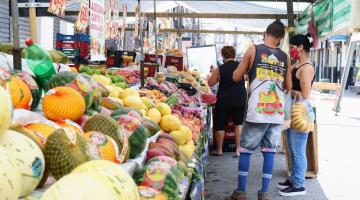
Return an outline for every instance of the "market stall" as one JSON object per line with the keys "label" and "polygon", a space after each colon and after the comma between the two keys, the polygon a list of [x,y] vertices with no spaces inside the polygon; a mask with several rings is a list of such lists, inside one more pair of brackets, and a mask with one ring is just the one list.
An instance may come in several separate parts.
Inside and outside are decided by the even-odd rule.
{"label": "market stall", "polygon": [[[5,189],[0,191],[0,199],[35,198],[41,199],[62,198],[80,198],[84,195],[93,195],[92,200],[102,196],[108,199],[137,199],[151,195],[168,199],[184,199],[190,196],[196,200],[204,189],[204,169],[208,151],[207,146],[210,127],[210,108],[208,104],[213,103],[215,99],[205,81],[200,78],[200,74],[196,71],[191,72],[179,71],[173,65],[162,69],[152,77],[144,75],[145,87],[140,86],[141,70],[138,65],[130,65],[124,68],[107,68],[103,65],[80,65],[78,69],[66,67],[60,71],[56,68],[57,64],[50,62],[48,66],[54,74],[40,75],[38,69],[32,65],[35,60],[29,61],[30,50],[27,48],[27,71],[14,71],[11,66],[0,68],[0,98],[6,100],[0,102],[1,111],[0,118],[0,152],[5,161],[0,164],[6,176],[0,178]],[[52,57],[38,46],[43,54]],[[94,188],[99,194],[93,194]]]}

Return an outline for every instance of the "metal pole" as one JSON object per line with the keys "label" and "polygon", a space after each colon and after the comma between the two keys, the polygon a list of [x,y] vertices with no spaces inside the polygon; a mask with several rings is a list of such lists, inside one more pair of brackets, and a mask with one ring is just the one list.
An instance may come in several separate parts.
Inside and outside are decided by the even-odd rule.
{"label": "metal pole", "polygon": [[34,43],[38,43],[37,36],[37,30],[36,13],[35,0],[29,0],[29,14],[30,30],[30,34],[32,39]]}
{"label": "metal pole", "polygon": [[348,78],[349,73],[353,58],[354,50],[355,50],[355,46],[356,42],[350,42],[350,44],[349,48],[347,52],[346,65],[343,74],[342,78],[341,85],[340,93],[336,101],[335,107],[334,107],[333,111],[337,112],[334,114],[336,115],[341,111],[341,107],[340,106],[341,100],[343,96],[346,85]]}
{"label": "metal pole", "polygon": [[18,14],[18,5],[17,0],[11,0],[12,17],[13,33],[13,50],[12,48],[13,54],[13,68],[18,70],[22,70],[21,57],[21,50],[19,42],[19,33]]}
{"label": "metal pole", "polygon": [[139,14],[139,25],[140,41],[140,56],[141,54],[140,67],[141,83],[141,87],[144,87],[145,82],[144,81],[144,63],[143,59],[144,61],[143,52],[144,54],[143,49],[143,31],[142,22],[141,9],[141,5],[140,0],[138,0]]}
{"label": "metal pole", "polygon": [[287,3],[287,8],[288,22],[288,26],[289,38],[294,35],[295,31],[294,24],[294,17],[293,4],[293,0],[288,0]]}
{"label": "metal pole", "polygon": [[[156,63],[157,65],[158,64],[158,52],[157,49],[158,51],[157,47],[158,49],[157,44],[157,17],[156,4],[156,0],[154,0],[154,27],[155,43],[155,53]],[[156,65],[156,70],[158,73],[159,69],[159,67],[160,66]]]}

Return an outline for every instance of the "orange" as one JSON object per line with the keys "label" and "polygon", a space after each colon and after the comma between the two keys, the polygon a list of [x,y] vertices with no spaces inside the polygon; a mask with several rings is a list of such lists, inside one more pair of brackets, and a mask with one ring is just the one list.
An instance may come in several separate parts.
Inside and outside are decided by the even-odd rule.
{"label": "orange", "polygon": [[28,109],[29,111],[32,101],[32,95],[30,89],[23,80],[16,76],[12,76],[9,82],[9,86],[11,95],[11,98],[14,108],[21,109]]}
{"label": "orange", "polygon": [[55,87],[47,92],[43,98],[42,108],[44,113],[46,117],[54,121],[58,121],[68,119],[72,121],[76,121],[84,114],[85,110],[85,101],[81,94],[73,88],[67,87]]}
{"label": "orange", "polygon": [[90,131],[85,133],[85,137],[89,139],[97,146],[99,150],[101,155],[101,159],[106,160],[112,161],[118,163],[120,163],[120,159],[118,150],[118,146],[116,142],[110,137],[100,132],[94,131]]}

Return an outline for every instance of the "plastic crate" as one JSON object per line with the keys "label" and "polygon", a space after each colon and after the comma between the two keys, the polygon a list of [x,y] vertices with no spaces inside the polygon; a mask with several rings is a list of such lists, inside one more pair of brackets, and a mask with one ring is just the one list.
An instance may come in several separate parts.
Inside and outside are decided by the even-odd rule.
{"label": "plastic crate", "polygon": [[175,66],[178,70],[178,71],[182,71],[183,69],[183,57],[170,56],[166,56],[165,65],[165,67],[171,66]]}
{"label": "plastic crate", "polygon": [[75,34],[75,38],[73,38],[77,41],[90,42],[91,40],[91,36],[86,34]]}
{"label": "plastic crate", "polygon": [[144,68],[147,68],[148,70],[147,78],[148,77],[154,77],[155,75],[156,69],[156,65],[152,63],[144,63]]}
{"label": "plastic crate", "polygon": [[59,41],[73,41],[75,40],[75,36],[73,35],[66,35],[58,33],[57,34],[56,39]]}
{"label": "plastic crate", "polygon": [[[144,62],[147,62],[156,63],[156,55],[154,54],[145,54]],[[162,55],[158,55],[158,59],[160,59],[160,63],[159,63],[161,67],[163,61],[163,57]]]}
{"label": "plastic crate", "polygon": [[64,53],[65,55],[70,56],[77,56],[77,50],[73,49],[57,49],[55,50],[60,51]]}

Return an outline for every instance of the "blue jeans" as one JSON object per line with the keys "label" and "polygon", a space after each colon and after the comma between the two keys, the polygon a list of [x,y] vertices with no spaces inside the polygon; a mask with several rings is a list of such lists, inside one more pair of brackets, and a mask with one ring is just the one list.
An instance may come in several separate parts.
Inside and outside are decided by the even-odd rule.
{"label": "blue jeans", "polygon": [[293,129],[288,129],[287,132],[287,138],[289,153],[291,161],[291,175],[290,180],[294,185],[297,188],[304,187],[305,177],[307,169],[307,165],[306,148],[307,143],[308,133],[305,133],[299,132]]}

